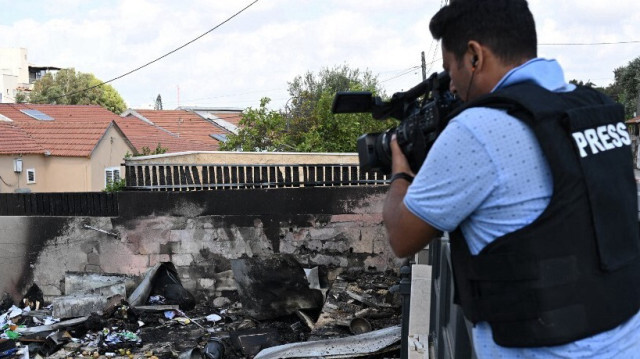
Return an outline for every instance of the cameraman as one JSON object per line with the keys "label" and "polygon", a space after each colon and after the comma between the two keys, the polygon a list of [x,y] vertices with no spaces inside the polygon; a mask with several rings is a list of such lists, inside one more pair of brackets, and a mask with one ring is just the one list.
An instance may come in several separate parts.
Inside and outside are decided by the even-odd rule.
{"label": "cameraman", "polygon": [[452,258],[456,289],[456,301],[473,324],[472,339],[477,358],[640,358],[640,252],[635,181],[633,177],[629,136],[620,107],[594,90],[565,83],[563,71],[556,61],[538,58],[534,19],[525,0],[453,0],[431,19],[430,30],[434,38],[442,41],[443,66],[451,78],[450,89],[465,102],[440,135],[414,180],[408,161],[395,140],[391,142],[393,175],[382,213],[392,249],[399,258],[414,255],[442,231],[450,231]]}

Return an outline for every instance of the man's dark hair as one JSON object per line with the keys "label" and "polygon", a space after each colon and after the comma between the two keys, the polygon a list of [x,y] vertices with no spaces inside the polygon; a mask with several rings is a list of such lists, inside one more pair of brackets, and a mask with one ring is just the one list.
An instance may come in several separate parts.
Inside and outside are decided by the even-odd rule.
{"label": "man's dark hair", "polygon": [[442,39],[443,47],[454,54],[457,60],[461,60],[468,47],[468,41],[474,40],[491,49],[494,54],[506,64],[513,64],[525,59],[537,57],[537,39],[534,19],[526,0],[451,0],[450,4],[440,9],[431,20],[429,27],[432,35],[437,40]]}

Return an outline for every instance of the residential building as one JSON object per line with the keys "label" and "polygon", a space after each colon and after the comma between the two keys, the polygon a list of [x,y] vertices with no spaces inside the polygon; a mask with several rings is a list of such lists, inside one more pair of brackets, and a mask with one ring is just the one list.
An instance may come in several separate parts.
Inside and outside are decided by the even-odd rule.
{"label": "residential building", "polygon": [[175,110],[138,110],[130,109],[124,112],[117,121],[118,125],[139,153],[143,152],[144,147],[153,150],[159,145],[170,153],[190,151],[215,151],[219,149],[219,143],[225,141],[228,134],[236,132],[243,112],[239,109],[230,109],[195,107],[181,107]]}
{"label": "residential building", "polygon": [[107,184],[124,176],[122,164],[127,152],[135,154],[136,150],[126,138],[116,122],[120,117],[97,105],[48,105],[26,104],[0,104],[0,193],[15,192],[86,192],[103,190]]}
{"label": "residential building", "polygon": [[61,69],[59,67],[51,66],[38,66],[28,63],[27,54],[27,49],[23,48],[0,48],[0,103],[15,103],[16,96],[20,91],[28,93],[33,89],[33,83],[49,72],[54,72]]}
{"label": "residential building", "polygon": [[627,127],[629,131],[631,137],[632,145],[631,143],[632,149],[633,161],[634,169],[636,170],[640,169],[640,115],[626,121]]}

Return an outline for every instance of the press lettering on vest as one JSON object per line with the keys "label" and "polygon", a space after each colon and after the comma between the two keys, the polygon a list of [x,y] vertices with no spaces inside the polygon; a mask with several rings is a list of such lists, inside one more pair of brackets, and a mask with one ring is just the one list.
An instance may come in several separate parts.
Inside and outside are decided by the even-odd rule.
{"label": "press lettering on vest", "polygon": [[617,126],[618,133],[619,133],[621,137],[621,141],[626,145],[631,145],[631,141],[629,133],[627,131],[627,127],[622,123],[618,123]]}
{"label": "press lettering on vest", "polygon": [[615,125],[605,125],[572,133],[572,135],[578,148],[581,157],[585,157],[590,154],[594,154],[631,144],[630,136],[624,123],[620,122]]}

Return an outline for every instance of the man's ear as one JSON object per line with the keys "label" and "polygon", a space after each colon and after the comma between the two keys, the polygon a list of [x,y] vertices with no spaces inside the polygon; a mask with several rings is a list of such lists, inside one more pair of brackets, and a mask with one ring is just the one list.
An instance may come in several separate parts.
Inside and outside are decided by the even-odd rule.
{"label": "man's ear", "polygon": [[483,58],[482,46],[476,40],[471,40],[468,44],[467,54],[470,58],[470,62],[472,71],[475,71],[476,68],[481,67]]}

